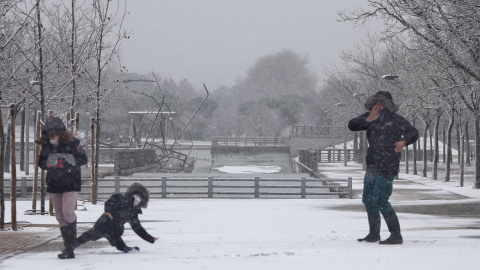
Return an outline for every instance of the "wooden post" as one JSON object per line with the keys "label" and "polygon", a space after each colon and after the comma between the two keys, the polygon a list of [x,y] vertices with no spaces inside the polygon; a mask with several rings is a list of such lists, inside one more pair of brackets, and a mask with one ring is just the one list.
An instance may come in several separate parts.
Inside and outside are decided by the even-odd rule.
{"label": "wooden post", "polygon": [[352,177],[348,177],[348,198],[351,199],[353,198],[352,183]]}
{"label": "wooden post", "polygon": [[259,177],[255,177],[254,184],[255,188],[254,186],[254,194],[255,198],[259,198],[260,193],[259,190]]}
{"label": "wooden post", "polygon": [[301,179],[301,197],[302,199],[306,198],[306,179],[307,178],[303,177]]}
{"label": "wooden post", "polygon": [[16,194],[17,190],[16,181],[16,166],[15,143],[15,104],[10,104],[11,129],[11,185],[11,226],[13,231],[17,231],[17,227],[16,206]]}
{"label": "wooden post", "polygon": [[120,178],[119,176],[115,176],[115,193],[120,193]]}
{"label": "wooden post", "polygon": [[167,179],[166,177],[162,177],[162,198],[166,198],[167,197],[166,192],[167,194]]}
{"label": "wooden post", "polygon": [[208,198],[213,198],[213,177],[208,177]]}
{"label": "wooden post", "polygon": [[[33,191],[32,208],[35,212],[36,210],[37,193],[38,185],[38,180],[39,166],[38,168],[40,149],[40,144],[36,144],[35,149],[35,159],[34,176]],[[41,116],[41,112],[37,110],[36,125],[36,141],[40,140],[41,134],[41,120],[40,122]]]}

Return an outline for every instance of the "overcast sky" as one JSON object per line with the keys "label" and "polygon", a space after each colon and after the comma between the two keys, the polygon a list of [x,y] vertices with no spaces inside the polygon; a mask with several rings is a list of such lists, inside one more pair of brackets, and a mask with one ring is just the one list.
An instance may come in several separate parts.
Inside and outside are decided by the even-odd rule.
{"label": "overcast sky", "polygon": [[[324,79],[323,71],[325,67],[339,62],[340,53],[344,50],[350,50],[357,43],[366,38],[366,29],[356,27],[350,22],[337,22],[338,17],[337,12],[341,10],[352,10],[359,6],[366,6],[366,1],[360,0],[134,0],[128,2],[129,15],[125,27],[133,31],[131,38],[125,41],[121,50],[122,62],[131,72],[149,74],[153,71],[160,73],[164,77],[171,77],[177,81],[186,77],[197,88],[201,88],[203,82],[212,90],[222,85],[232,86],[238,78],[245,77],[246,71],[261,57],[279,52],[285,49],[291,49],[302,55],[308,55],[311,69],[315,72],[320,80]],[[372,32],[381,28],[371,23]]]}

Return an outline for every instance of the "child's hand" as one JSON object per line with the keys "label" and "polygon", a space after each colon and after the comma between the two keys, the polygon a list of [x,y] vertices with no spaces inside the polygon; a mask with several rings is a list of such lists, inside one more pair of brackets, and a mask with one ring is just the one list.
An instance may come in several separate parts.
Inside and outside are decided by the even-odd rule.
{"label": "child's hand", "polygon": [[153,239],[154,242],[158,240],[160,238],[156,237]]}
{"label": "child's hand", "polygon": [[107,212],[103,213],[106,215],[111,219],[113,219],[113,217],[111,213]]}

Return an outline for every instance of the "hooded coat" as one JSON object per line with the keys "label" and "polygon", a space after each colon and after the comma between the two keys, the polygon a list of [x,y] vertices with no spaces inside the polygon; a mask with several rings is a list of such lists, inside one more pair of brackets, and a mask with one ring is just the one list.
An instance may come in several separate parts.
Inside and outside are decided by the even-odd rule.
{"label": "hooded coat", "polygon": [[[74,138],[72,142],[65,142],[61,141],[55,146],[47,142],[42,144],[39,159],[39,167],[47,172],[46,176],[47,192],[52,193],[60,193],[81,190],[81,166],[86,164],[88,160],[87,156],[78,139]],[[42,131],[42,133],[59,130],[67,130],[61,119],[54,117],[49,117]]]}
{"label": "hooded coat", "polygon": [[[351,131],[358,131],[367,130],[368,148],[366,158],[367,171],[375,174],[388,175],[395,175],[398,173],[401,154],[394,151],[396,141],[404,140],[406,145],[414,143],[418,138],[418,130],[410,124],[408,120],[396,113],[398,107],[393,101],[389,92],[380,91],[375,95],[366,100],[365,107],[368,112],[364,113],[357,117],[350,120],[348,126]],[[369,115],[372,108],[376,103],[382,103],[387,109],[384,115],[378,119],[367,123],[366,119]]]}
{"label": "hooded coat", "polygon": [[[127,221],[135,233],[147,242],[154,243],[154,237],[147,233],[147,232],[142,226],[138,217],[142,212],[141,208],[146,208],[149,200],[149,194],[147,189],[142,184],[135,183],[130,186],[125,194],[113,194],[105,203],[104,210],[112,215],[112,219],[105,214],[102,214],[93,227],[103,235],[107,235],[113,238],[122,236],[124,231],[124,225]],[[142,199],[139,205],[135,206],[134,203],[134,194],[138,194]]]}

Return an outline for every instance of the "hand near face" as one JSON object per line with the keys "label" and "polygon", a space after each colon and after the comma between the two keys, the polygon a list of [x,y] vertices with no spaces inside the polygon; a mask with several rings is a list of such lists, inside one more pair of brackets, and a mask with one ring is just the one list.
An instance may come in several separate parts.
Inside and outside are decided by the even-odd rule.
{"label": "hand near face", "polygon": [[371,111],[369,115],[366,119],[367,122],[371,122],[377,120],[379,117],[379,113],[378,111],[383,109],[386,107],[383,105],[384,104],[378,103],[373,106]]}

